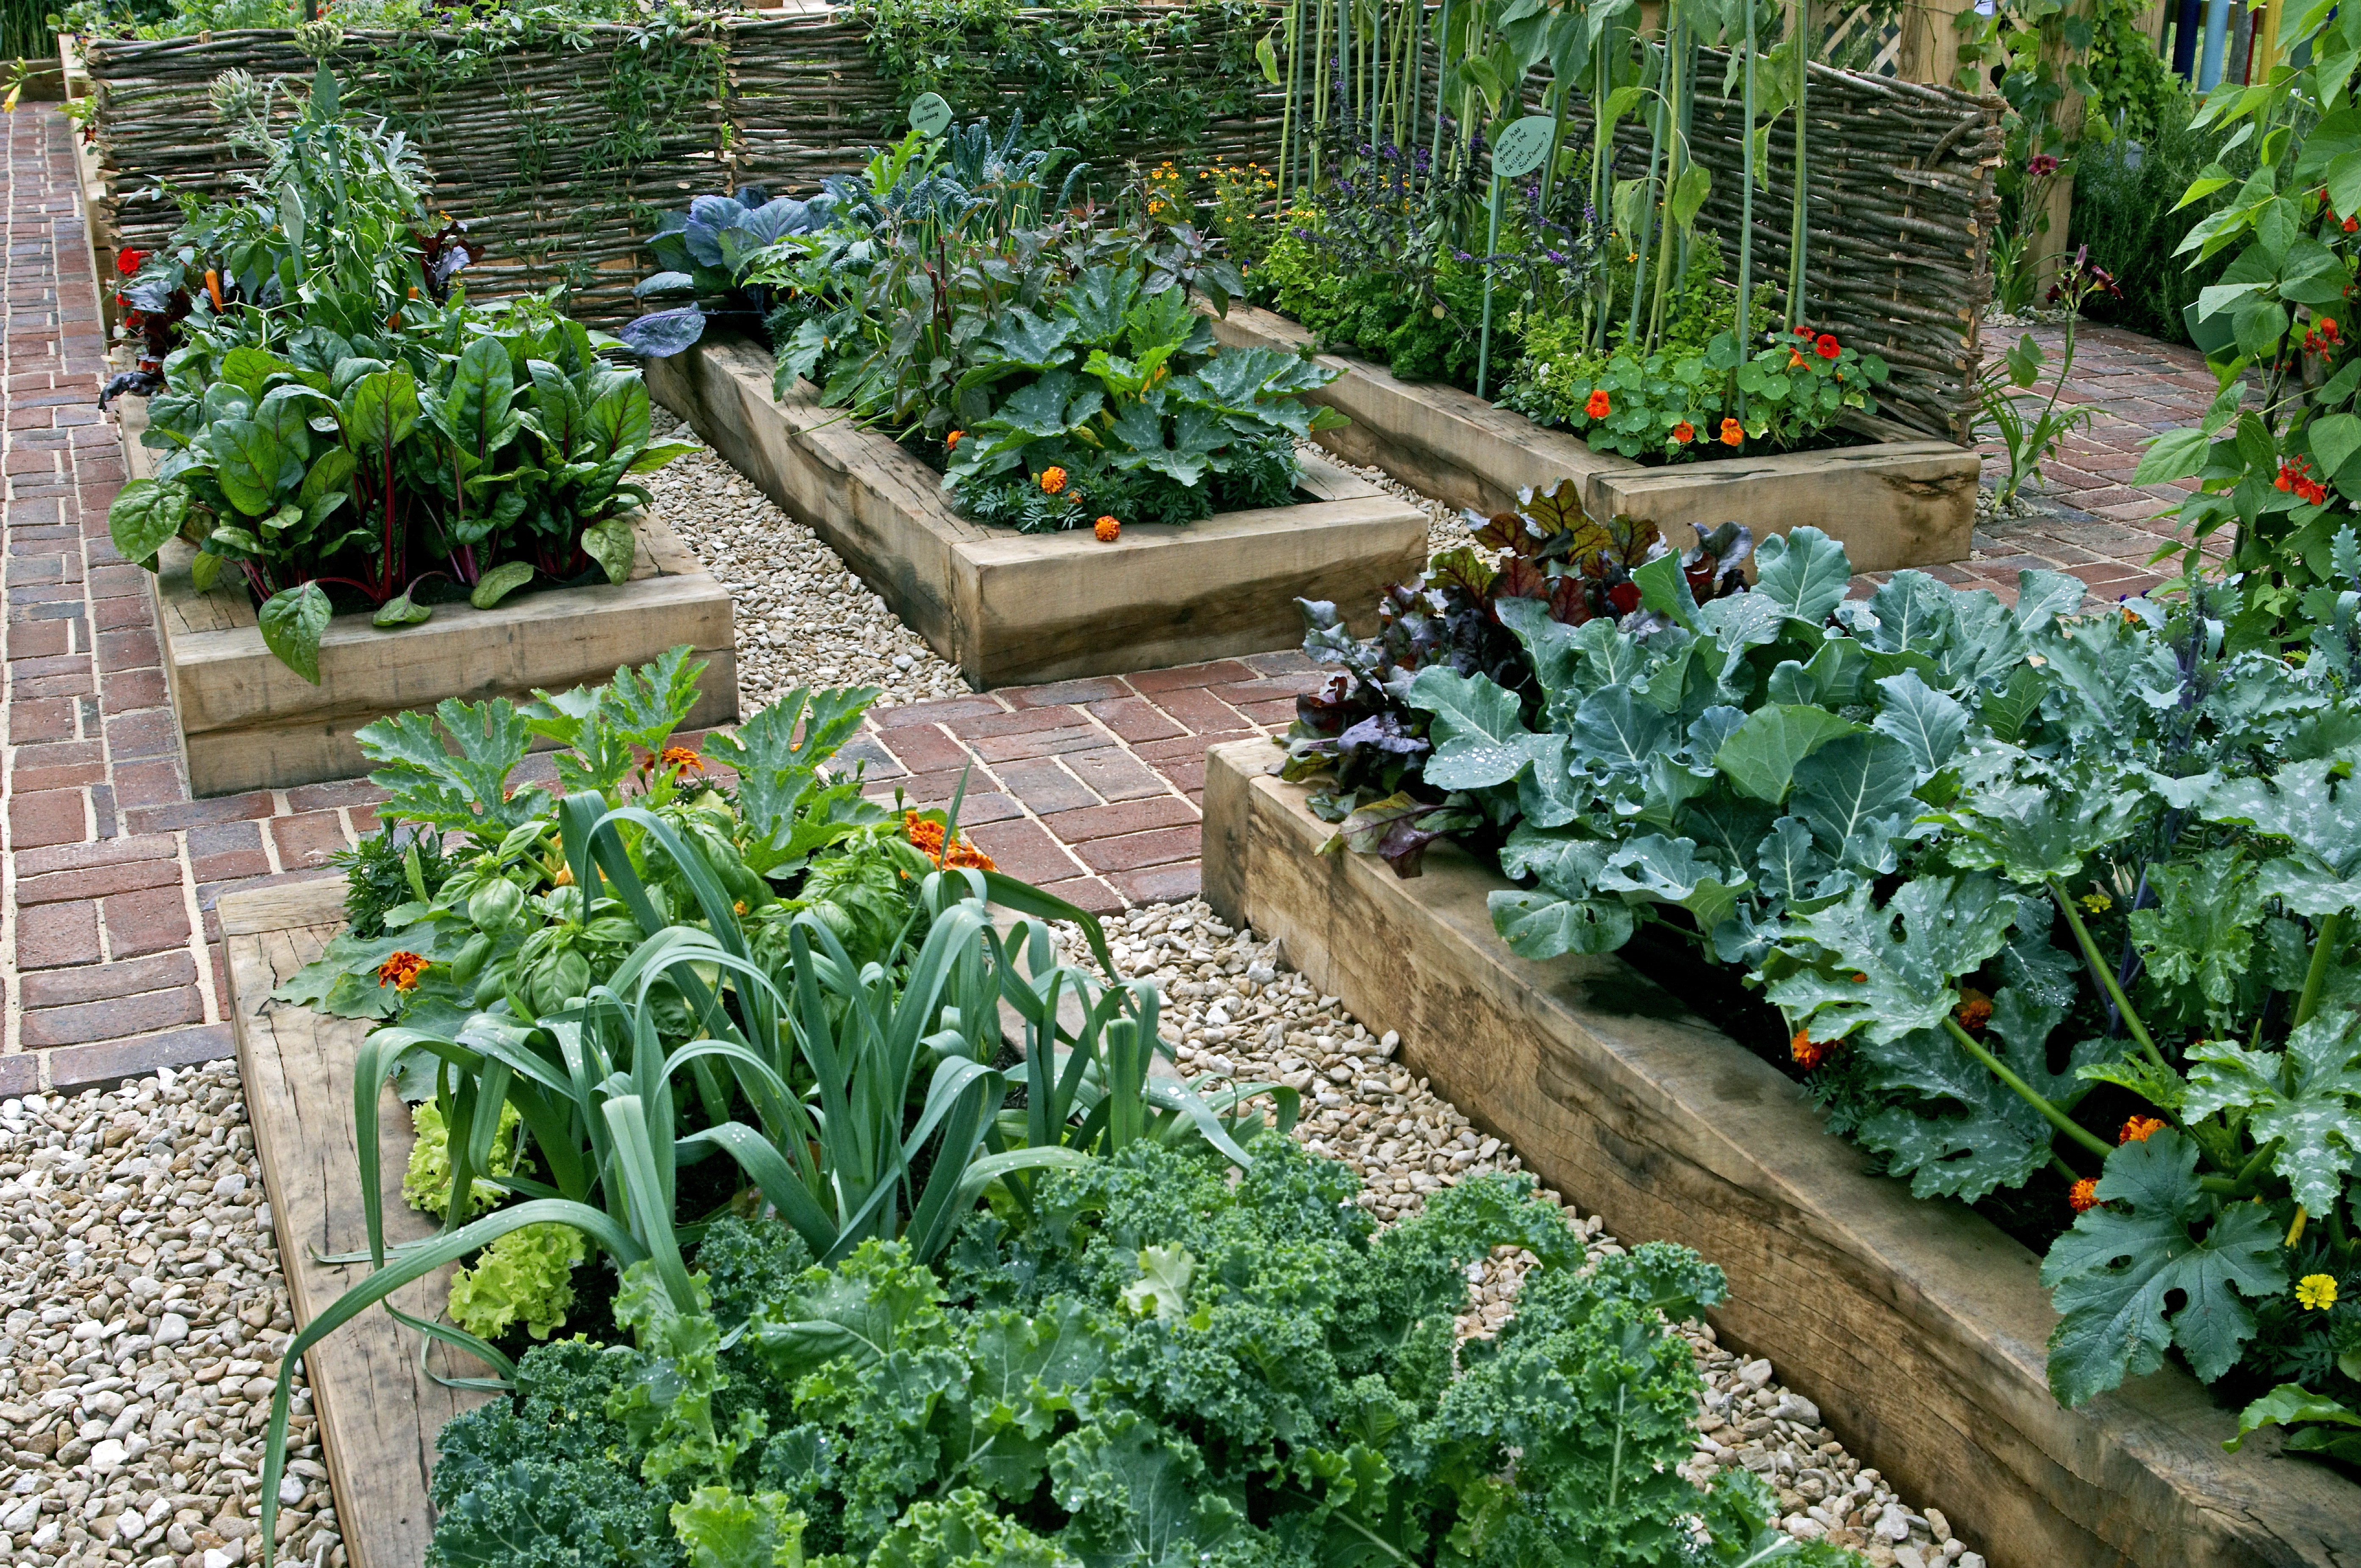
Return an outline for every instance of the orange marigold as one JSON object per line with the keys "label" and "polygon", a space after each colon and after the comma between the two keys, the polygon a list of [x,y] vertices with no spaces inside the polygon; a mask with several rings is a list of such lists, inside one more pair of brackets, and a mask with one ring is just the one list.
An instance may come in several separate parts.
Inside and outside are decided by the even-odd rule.
{"label": "orange marigold", "polygon": [[1735,418],[1725,418],[1720,427],[1719,439],[1726,445],[1736,447],[1742,444],[1744,433],[1742,428]]}
{"label": "orange marigold", "polygon": [[1955,1011],[1955,1016],[1961,1026],[1970,1031],[1981,1030],[1990,1022],[1993,1010],[1992,998],[1978,991],[1969,988],[1962,988],[1960,1003]]}
{"label": "orange marigold", "polygon": [[921,817],[917,812],[906,812],[906,817],[905,835],[907,841],[933,860],[939,861],[946,830],[942,823]]}
{"label": "orange marigold", "polygon": [[950,868],[961,868],[990,872],[996,872],[996,866],[990,857],[963,841],[952,847],[943,858],[941,864]]}
{"label": "orange marigold", "polygon": [[2070,1190],[2069,1202],[2072,1210],[2079,1214],[2097,1206],[2099,1201],[2096,1191],[2096,1179],[2090,1177],[2076,1180]]}
{"label": "orange marigold", "polygon": [[1794,1060],[1806,1070],[1814,1069],[1825,1059],[1828,1047],[1827,1042],[1816,1042],[1810,1039],[1806,1029],[1797,1029],[1791,1040],[1791,1054]]}
{"label": "orange marigold", "polygon": [[1595,389],[1589,395],[1585,407],[1586,416],[1593,420],[1608,418],[1611,411],[1611,402],[1608,392],[1603,389]]}
{"label": "orange marigold", "polygon": [[954,430],[949,432],[946,441],[946,451],[955,451],[957,445],[964,437],[966,433],[962,430]]}
{"label": "orange marigold", "polygon": [[705,770],[701,755],[695,749],[680,746],[666,746],[658,756],[659,767],[675,771],[694,771],[701,773]]}
{"label": "orange marigold", "polygon": [[2160,1119],[2135,1115],[2127,1120],[2119,1133],[2118,1145],[2125,1145],[2134,1142],[2144,1142],[2154,1134],[2166,1128],[2168,1124]]}
{"label": "orange marigold", "polygon": [[401,950],[391,954],[381,963],[377,971],[378,983],[381,987],[390,982],[399,992],[406,993],[414,989],[422,973],[430,966],[429,960],[415,952]]}
{"label": "orange marigold", "polygon": [[1061,466],[1052,466],[1044,470],[1038,477],[1038,484],[1043,492],[1053,495],[1061,492],[1065,488],[1068,477],[1067,473]]}
{"label": "orange marigold", "polygon": [[1102,543],[1115,543],[1120,537],[1121,522],[1112,515],[1104,515],[1095,520],[1094,533],[1097,540]]}

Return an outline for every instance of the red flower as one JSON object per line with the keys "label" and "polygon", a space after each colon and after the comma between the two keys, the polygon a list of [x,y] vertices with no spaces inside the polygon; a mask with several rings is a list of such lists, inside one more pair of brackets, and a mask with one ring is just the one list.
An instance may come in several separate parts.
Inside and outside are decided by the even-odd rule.
{"label": "red flower", "polygon": [[118,273],[124,277],[131,277],[139,270],[151,253],[144,250],[126,248],[118,253],[116,263]]}
{"label": "red flower", "polygon": [[1694,427],[1689,422],[1684,420],[1676,422],[1670,434],[1676,444],[1686,444],[1694,441],[1696,433]]}
{"label": "red flower", "polygon": [[1838,357],[1840,352],[1840,346],[1837,339],[1831,334],[1823,334],[1817,339],[1815,345],[1815,351],[1822,359],[1832,359]]}
{"label": "red flower", "polygon": [[1813,329],[1806,325],[1799,325],[1793,330],[1798,338],[1810,339],[1814,334]]}
{"label": "red flower", "polygon": [[2070,1190],[2069,1200],[2070,1205],[2078,1215],[2098,1205],[2099,1200],[2096,1193],[2096,1182],[2094,1179],[2085,1178],[2076,1181]]}
{"label": "red flower", "polygon": [[1595,389],[1590,394],[1585,407],[1586,415],[1592,420],[1605,419],[1612,411],[1609,393],[1603,389]]}
{"label": "red flower", "polygon": [[2343,222],[2342,225],[2344,232],[2350,234],[2361,229],[2361,216],[2348,216]]}
{"label": "red flower", "polygon": [[2037,179],[2056,172],[2060,166],[2059,161],[2056,157],[2046,154],[2037,154],[2028,159],[2026,168],[2026,173]]}

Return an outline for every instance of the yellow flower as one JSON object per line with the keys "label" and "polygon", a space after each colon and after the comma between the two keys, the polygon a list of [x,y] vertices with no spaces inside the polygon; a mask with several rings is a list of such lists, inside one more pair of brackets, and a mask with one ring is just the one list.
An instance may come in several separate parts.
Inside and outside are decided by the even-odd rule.
{"label": "yellow flower", "polygon": [[2302,1277],[2296,1286],[2296,1296],[2301,1306],[2312,1310],[2326,1310],[2338,1300],[2338,1287],[2334,1277],[2326,1274],[2314,1274]]}
{"label": "yellow flower", "polygon": [[2094,916],[2104,913],[2112,907],[2112,898],[2104,892],[2095,891],[2082,896],[2077,900],[2087,913]]}

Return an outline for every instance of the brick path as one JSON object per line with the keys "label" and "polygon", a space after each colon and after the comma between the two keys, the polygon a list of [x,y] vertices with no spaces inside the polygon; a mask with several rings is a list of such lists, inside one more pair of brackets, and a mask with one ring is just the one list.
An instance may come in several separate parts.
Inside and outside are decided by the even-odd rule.
{"label": "brick path", "polygon": [[[66,121],[53,107],[27,104],[7,117],[4,433],[0,432],[0,535],[5,535],[5,706],[0,719],[0,980],[5,1001],[0,1095],[73,1088],[231,1052],[214,905],[223,891],[327,874],[324,857],[375,827],[373,789],[364,780],[192,802],[167,695],[145,574],[112,551],[104,511],[126,477],[115,430],[94,410],[103,346]],[[1299,654],[1275,653],[1180,669],[1009,690],[878,713],[852,748],[883,794],[904,787],[917,805],[944,804],[966,770],[962,822],[999,864],[1095,910],[1195,894],[1204,747],[1284,722],[1312,668]],[[2142,524],[2174,493],[2125,488],[2140,444],[2155,430],[2196,419],[2213,391],[2198,356],[2118,332],[2086,328],[2074,393],[2101,411],[2098,426],[2049,471],[2051,494],[2037,514],[1978,532],[1978,559],[1935,574],[2013,593],[2017,569],[2038,564],[2073,572],[2110,597],[2149,586],[2144,565],[2162,538]]]}

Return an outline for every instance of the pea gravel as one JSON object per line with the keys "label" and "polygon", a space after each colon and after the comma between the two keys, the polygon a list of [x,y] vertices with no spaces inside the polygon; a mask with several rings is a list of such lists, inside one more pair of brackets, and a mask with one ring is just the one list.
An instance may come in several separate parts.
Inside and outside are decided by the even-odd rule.
{"label": "pea gravel", "polygon": [[[71,1567],[218,1568],[258,1559],[258,1486],[272,1377],[293,1323],[234,1063],[225,1062],[128,1082],[114,1090],[0,1101],[0,1548],[11,1563]],[[346,1562],[301,1376],[297,1377],[291,1463],[278,1526],[280,1560],[338,1568]]]}

